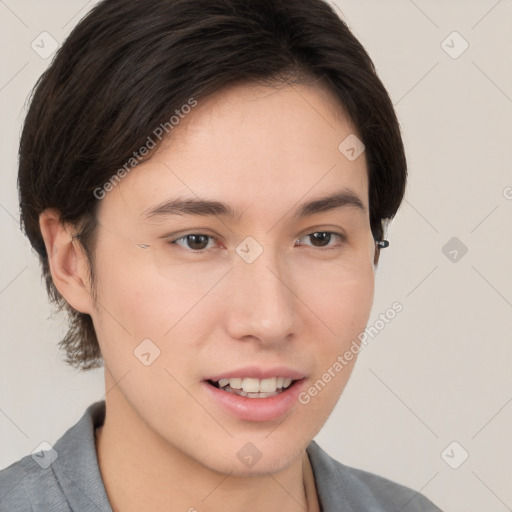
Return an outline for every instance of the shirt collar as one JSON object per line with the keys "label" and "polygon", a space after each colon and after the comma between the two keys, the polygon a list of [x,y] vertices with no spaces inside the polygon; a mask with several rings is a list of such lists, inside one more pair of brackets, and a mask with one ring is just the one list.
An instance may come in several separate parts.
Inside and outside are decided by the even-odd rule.
{"label": "shirt collar", "polygon": [[57,459],[53,462],[52,467],[68,502],[73,510],[93,510],[99,512],[112,512],[101,476],[96,452],[94,432],[95,428],[103,424],[105,416],[105,401],[98,401],[89,406],[80,420],[72,427],[55,443],[54,448],[58,455]]}
{"label": "shirt collar", "polygon": [[[93,403],[89,406],[80,420],[63,435],[55,444],[54,448],[59,456],[53,463],[52,467],[68,502],[73,510],[94,510],[98,512],[113,512],[111,508],[101,475],[96,451],[94,430],[104,424],[106,405],[104,400]],[[307,450],[313,472],[318,498],[323,512],[333,512],[337,510],[352,511],[352,507],[346,500],[343,490],[345,486],[333,459],[319,447],[315,441],[311,441]]]}

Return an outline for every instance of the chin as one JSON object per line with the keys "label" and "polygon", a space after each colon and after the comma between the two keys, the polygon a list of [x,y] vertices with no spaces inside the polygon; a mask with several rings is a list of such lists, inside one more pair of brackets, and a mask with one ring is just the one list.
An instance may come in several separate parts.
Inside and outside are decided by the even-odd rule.
{"label": "chin", "polygon": [[255,477],[278,473],[286,469],[302,456],[310,440],[301,440],[285,446],[276,439],[273,443],[267,439],[261,439],[261,441],[233,440],[229,446],[216,446],[214,450],[210,450],[207,457],[201,457],[200,453],[196,458],[199,463],[213,471],[223,474],[228,474],[239,477]]}

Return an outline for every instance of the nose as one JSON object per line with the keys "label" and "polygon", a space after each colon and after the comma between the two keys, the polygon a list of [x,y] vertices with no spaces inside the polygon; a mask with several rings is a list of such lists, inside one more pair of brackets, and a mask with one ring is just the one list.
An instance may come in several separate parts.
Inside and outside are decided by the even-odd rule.
{"label": "nose", "polygon": [[241,258],[236,259],[231,275],[231,291],[225,305],[227,329],[232,338],[240,340],[256,339],[261,344],[269,345],[279,343],[289,338],[296,328],[296,306],[297,298],[293,290],[293,283],[288,272],[284,272],[279,264],[279,258],[270,251],[264,251],[254,262],[248,263]]}

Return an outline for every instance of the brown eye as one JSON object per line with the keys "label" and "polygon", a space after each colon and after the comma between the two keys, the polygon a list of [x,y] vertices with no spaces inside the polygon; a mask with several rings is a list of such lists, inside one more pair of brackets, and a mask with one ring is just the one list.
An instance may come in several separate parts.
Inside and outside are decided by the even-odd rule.
{"label": "brown eye", "polygon": [[332,234],[327,232],[318,232],[308,235],[314,246],[322,247],[329,244],[331,237]]}
{"label": "brown eye", "polygon": [[204,250],[208,248],[208,243],[214,238],[210,236],[202,234],[188,234],[173,241],[172,243],[180,246],[186,249],[190,249],[194,251],[200,251]]}
{"label": "brown eye", "polygon": [[[344,235],[332,232],[314,232],[306,235],[297,241],[299,245],[303,245],[321,248],[323,247],[330,248],[335,248],[340,246],[346,241],[346,237]],[[301,240],[308,240],[310,243],[301,242]],[[337,240],[337,243],[332,243],[332,242]]]}

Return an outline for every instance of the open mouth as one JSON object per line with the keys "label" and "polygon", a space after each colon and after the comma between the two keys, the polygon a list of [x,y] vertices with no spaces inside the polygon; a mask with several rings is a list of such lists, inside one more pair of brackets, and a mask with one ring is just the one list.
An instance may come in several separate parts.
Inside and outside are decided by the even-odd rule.
{"label": "open mouth", "polygon": [[207,380],[208,384],[216,388],[226,392],[249,398],[267,398],[279,395],[294,385],[297,381],[290,378],[277,377],[263,379],[251,378],[224,378],[217,381],[213,380]]}
{"label": "open mouth", "polygon": [[306,383],[307,377],[303,372],[284,367],[269,369],[265,369],[254,367],[246,367],[203,379],[202,384],[211,400],[224,411],[244,421],[262,422],[273,421],[288,415],[298,402],[298,396]]}

